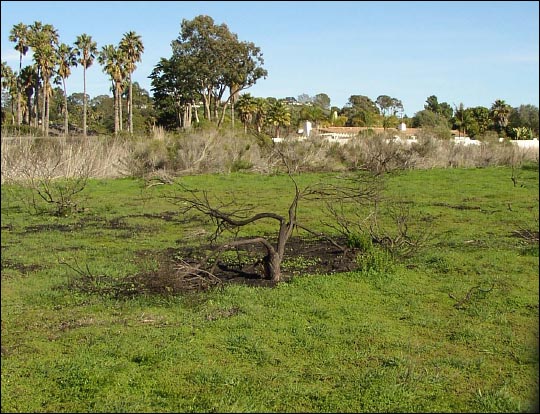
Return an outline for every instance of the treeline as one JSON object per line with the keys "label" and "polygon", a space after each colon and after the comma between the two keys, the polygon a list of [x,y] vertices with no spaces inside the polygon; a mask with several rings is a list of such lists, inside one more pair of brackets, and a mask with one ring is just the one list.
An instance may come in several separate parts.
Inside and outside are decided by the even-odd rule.
{"label": "treeline", "polygon": [[[13,126],[19,131],[32,130],[47,136],[51,130],[56,134],[146,134],[157,126],[170,130],[182,130],[210,125],[217,127],[241,128],[246,132],[276,136],[292,134],[307,120],[318,126],[355,126],[395,128],[402,122],[409,127],[429,128],[441,137],[449,136],[452,129],[474,138],[491,133],[515,139],[526,139],[539,136],[539,109],[532,105],[510,106],[504,100],[498,99],[489,107],[465,108],[463,104],[454,107],[432,95],[427,98],[424,109],[408,117],[399,98],[381,94],[375,100],[363,95],[351,95],[345,107],[331,106],[331,98],[323,92],[311,97],[304,93],[295,98],[253,97],[246,91],[260,79],[268,76],[260,48],[250,42],[242,41],[224,24],[217,25],[211,17],[202,15],[190,20],[183,19],[179,36],[171,42],[172,52],[170,58],[161,58],[148,76],[151,80],[151,92],[145,90],[131,78],[144,51],[141,37],[132,31],[125,33],[116,45],[104,45],[100,49],[90,35],[82,33],[71,46],[61,42],[56,27],[37,21],[30,25],[19,23],[11,28],[10,37],[20,55],[18,71],[2,61],[2,127]],[[87,71],[97,61],[110,77],[112,96],[102,95],[91,98],[86,92]],[[84,71],[83,91],[67,95],[66,80],[78,64]],[[32,50],[32,63],[23,67],[23,57]]]}

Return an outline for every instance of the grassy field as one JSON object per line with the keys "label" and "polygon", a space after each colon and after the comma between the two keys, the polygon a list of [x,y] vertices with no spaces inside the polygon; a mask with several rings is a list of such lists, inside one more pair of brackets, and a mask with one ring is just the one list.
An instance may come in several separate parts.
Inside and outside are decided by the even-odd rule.
{"label": "grassy field", "polygon": [[[213,228],[191,216],[189,221],[163,196],[175,186],[171,184],[145,188],[142,179],[91,180],[78,199],[84,210],[66,217],[32,213],[24,189],[2,185],[2,333],[1,412],[533,412],[538,407],[539,351],[538,343],[539,275],[538,242],[539,181],[537,164],[514,171],[515,186],[510,168],[412,170],[389,177],[384,191],[388,201],[406,203],[430,228],[432,236],[427,246],[412,258],[394,263],[390,268],[334,274],[301,274],[273,288],[232,285],[207,292],[178,295],[135,295],[120,297],[111,294],[107,284],[144,270],[160,267],[157,254],[171,248],[201,243]],[[295,192],[287,175],[236,174],[187,176],[179,179],[189,186],[209,190],[215,197],[224,198],[285,214]],[[313,203],[300,204],[299,215],[301,222],[322,231],[326,212]],[[302,174],[296,178],[300,186],[336,180],[336,174]],[[77,289],[77,279],[83,272],[97,275],[93,292]],[[264,223],[242,230],[250,235],[274,231]]]}

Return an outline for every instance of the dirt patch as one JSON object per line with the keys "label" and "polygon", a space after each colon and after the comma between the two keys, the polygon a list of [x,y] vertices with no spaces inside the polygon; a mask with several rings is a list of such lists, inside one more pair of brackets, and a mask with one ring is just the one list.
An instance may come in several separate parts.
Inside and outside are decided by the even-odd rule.
{"label": "dirt patch", "polygon": [[[206,245],[197,247],[183,246],[172,248],[159,252],[143,251],[139,252],[137,259],[143,269],[147,263],[153,263],[152,269],[143,271],[120,279],[116,279],[105,275],[80,274],[72,278],[68,287],[73,290],[104,295],[110,295],[118,298],[146,294],[169,295],[202,291],[230,284],[242,284],[261,287],[273,287],[277,283],[264,278],[260,261],[265,253],[259,244],[247,244],[233,251],[228,251],[219,258],[212,274],[201,272],[186,275],[185,266],[197,266],[208,252],[215,250],[215,246]],[[294,237],[288,241],[282,267],[282,280],[287,281],[296,275],[305,274],[328,274],[351,271],[357,268],[356,257],[359,250],[351,249],[341,250],[328,240]],[[344,240],[336,240],[339,245],[345,245]]]}
{"label": "dirt patch", "polygon": [[[218,260],[212,275],[201,276],[188,278],[178,276],[178,270],[180,266],[196,266],[214,247],[209,245],[197,247],[188,247],[170,248],[153,256],[159,264],[159,269],[148,272],[142,273],[133,277],[132,282],[138,285],[144,285],[148,291],[155,293],[179,292],[184,291],[203,290],[210,287],[230,283],[236,283],[264,287],[272,287],[276,283],[264,278],[260,259],[265,255],[265,251],[259,243],[243,245],[238,249],[225,252]],[[357,251],[350,249],[343,251],[327,240],[293,237],[288,241],[284,258],[282,262],[282,277],[285,282],[295,275],[304,274],[327,274],[351,271],[357,268],[356,257]],[[141,257],[148,257],[148,252],[141,252]],[[345,245],[342,239],[338,244]]]}
{"label": "dirt patch", "polygon": [[182,223],[184,220],[181,219],[179,213],[174,211],[163,211],[165,212],[151,214],[147,213],[139,215],[132,215],[128,217],[141,217],[153,219],[158,219],[163,220],[167,222],[175,222]]}
{"label": "dirt patch", "polygon": [[529,243],[534,243],[538,244],[539,242],[539,231],[535,229],[536,230],[526,229],[519,229],[521,230],[516,230],[511,233],[511,237],[516,237],[524,240]]}
{"label": "dirt patch", "polygon": [[24,232],[27,233],[35,233],[45,231],[71,232],[82,228],[82,225],[76,224],[45,224],[43,225],[33,225],[25,227]]}
{"label": "dirt patch", "polygon": [[24,265],[24,264],[9,260],[10,259],[2,259],[1,262],[0,266],[1,270],[8,269],[13,269],[18,271],[21,273],[26,275],[27,273],[42,269],[44,267],[43,266],[36,264]]}

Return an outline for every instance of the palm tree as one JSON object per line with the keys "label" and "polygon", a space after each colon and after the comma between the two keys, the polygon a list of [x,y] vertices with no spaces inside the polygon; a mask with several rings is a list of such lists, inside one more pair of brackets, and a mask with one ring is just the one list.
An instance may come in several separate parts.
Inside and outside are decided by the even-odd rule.
{"label": "palm tree", "polygon": [[82,34],[76,38],[75,46],[78,48],[74,52],[80,57],[79,60],[83,67],[83,82],[84,86],[83,97],[83,136],[87,136],[87,105],[86,82],[86,71],[92,64],[98,52],[96,42],[92,40],[92,37],[86,34]]}
{"label": "palm tree", "polygon": [[21,88],[20,75],[22,71],[22,57],[27,53],[29,48],[28,41],[28,28],[24,23],[20,23],[13,26],[10,32],[9,40],[16,43],[15,50],[19,51],[19,71],[17,81],[17,124],[20,125],[22,120],[21,101]]}
{"label": "palm tree", "polygon": [[491,118],[495,125],[499,133],[504,134],[504,130],[508,124],[509,117],[512,110],[512,107],[503,100],[499,99],[494,102],[491,107],[490,112]]}
{"label": "palm tree", "polygon": [[465,108],[463,103],[460,103],[459,107],[455,106],[454,113],[453,121],[454,127],[458,129],[458,136],[465,135],[467,131],[470,120],[469,113]]}
{"label": "palm tree", "polygon": [[[35,63],[36,73],[35,82],[35,93],[33,105],[34,110],[33,111],[35,115],[34,122],[34,127],[38,129],[39,119],[39,106],[40,86],[42,86],[40,83],[40,69],[39,64]],[[32,25],[29,26],[28,37],[28,42],[29,46],[33,48],[33,44],[36,42],[39,35],[43,28],[43,24],[39,21],[35,21]],[[35,58],[34,61],[36,62]]]}
{"label": "palm tree", "polygon": [[124,36],[120,42],[119,47],[125,56],[125,65],[129,79],[129,89],[128,114],[129,130],[130,134],[133,134],[133,107],[132,84],[132,74],[136,68],[135,62],[141,62],[141,56],[144,50],[144,47],[141,40],[141,37],[134,32],[131,31],[124,34]]}
{"label": "palm tree", "polygon": [[254,115],[256,128],[258,133],[261,133],[263,127],[266,121],[268,109],[268,105],[266,99],[258,97],[254,99],[255,107]]}
{"label": "palm tree", "polygon": [[67,100],[66,79],[70,76],[71,72],[71,67],[77,66],[77,58],[75,49],[68,45],[62,42],[58,48],[57,52],[58,56],[58,67],[57,71],[59,76],[62,78],[62,82],[64,95],[64,135],[67,136],[69,132],[69,116],[67,106]]}
{"label": "palm tree", "polygon": [[34,59],[39,69],[40,75],[43,81],[42,129],[47,137],[48,135],[49,113],[49,99],[52,93],[52,89],[50,85],[50,80],[52,76],[54,68],[57,63],[57,55],[55,47],[58,43],[58,34],[56,29],[50,24],[43,25],[38,21],[31,26],[31,31],[29,37],[29,44],[34,52]]}
{"label": "palm tree", "polygon": [[1,62],[1,85],[2,89],[7,89],[8,92],[11,98],[11,107],[12,125],[16,124],[15,123],[14,106],[14,100],[17,95],[17,78],[11,67],[7,65],[7,62]]}
{"label": "palm tree", "polygon": [[235,106],[237,111],[238,111],[239,117],[244,126],[244,132],[247,133],[247,128],[248,124],[252,122],[254,115],[257,109],[256,102],[254,98],[248,93],[241,95],[238,99]]}
{"label": "palm tree", "polygon": [[286,105],[281,101],[277,101],[271,105],[268,111],[268,122],[276,127],[276,137],[279,138],[280,127],[290,125],[291,115]]}
{"label": "palm tree", "polygon": [[114,132],[116,136],[120,130],[120,111],[122,84],[125,78],[124,61],[124,56],[122,50],[111,45],[104,45],[98,57],[98,62],[103,66],[103,71],[109,75],[113,84],[114,104],[115,119],[114,124]]}
{"label": "palm tree", "polygon": [[22,69],[21,75],[21,87],[25,94],[26,98],[26,110],[24,116],[24,120],[27,125],[30,125],[32,121],[32,96],[34,93],[35,81],[37,74],[37,70],[35,65],[30,65]]}

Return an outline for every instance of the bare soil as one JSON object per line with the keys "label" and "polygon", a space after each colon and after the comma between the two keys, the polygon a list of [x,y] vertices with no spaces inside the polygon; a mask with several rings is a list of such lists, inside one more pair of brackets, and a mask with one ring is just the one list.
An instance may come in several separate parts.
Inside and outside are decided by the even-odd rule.
{"label": "bare soil", "polygon": [[[276,283],[264,278],[260,261],[265,253],[259,244],[248,244],[235,251],[231,251],[219,258],[211,275],[203,274],[190,277],[180,276],[179,268],[183,266],[197,266],[208,252],[217,247],[211,246],[169,248],[157,255],[147,252],[140,252],[139,260],[147,260],[149,256],[158,261],[159,265],[158,269],[137,274],[130,278],[132,285],[139,286],[149,293],[163,294],[205,290],[209,288],[231,283],[244,284],[263,287],[273,287]],[[310,238],[293,237],[287,243],[285,256],[282,265],[282,279],[286,281],[299,274],[328,274],[351,271],[358,267],[355,260],[357,251],[353,249],[340,249],[327,240]],[[345,246],[344,240],[336,240],[339,245]]]}

